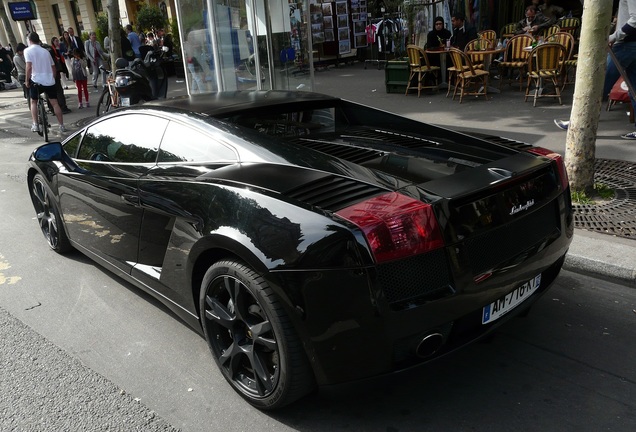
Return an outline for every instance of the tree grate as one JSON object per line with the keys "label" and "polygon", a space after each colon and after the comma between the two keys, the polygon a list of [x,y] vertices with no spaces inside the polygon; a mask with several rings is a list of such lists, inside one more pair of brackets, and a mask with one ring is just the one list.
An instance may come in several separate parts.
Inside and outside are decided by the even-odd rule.
{"label": "tree grate", "polygon": [[603,184],[615,190],[615,197],[607,201],[590,204],[581,204],[573,203],[574,219],[575,228],[598,232],[625,238],[636,239],[636,163],[618,160],[596,159],[595,164],[595,183]]}

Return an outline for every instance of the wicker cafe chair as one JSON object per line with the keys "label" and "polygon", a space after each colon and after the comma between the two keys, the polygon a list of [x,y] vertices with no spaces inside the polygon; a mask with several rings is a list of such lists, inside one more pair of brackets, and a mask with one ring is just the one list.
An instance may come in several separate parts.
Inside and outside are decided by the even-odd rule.
{"label": "wicker cafe chair", "polygon": [[485,69],[485,54],[473,51],[479,51],[483,48],[488,49],[493,49],[493,44],[490,40],[480,38],[469,41],[466,45],[464,51],[465,53],[472,52],[468,55],[472,63],[474,68],[481,69]]}
{"label": "wicker cafe chair", "polygon": [[[530,84],[534,83],[535,88],[533,106],[536,106],[537,99],[541,97],[553,97],[558,98],[560,104],[562,104],[559,82],[560,76],[562,69],[562,63],[566,56],[565,47],[558,43],[552,42],[548,42],[535,47],[530,54],[528,61],[528,81],[524,101],[528,100],[530,89]],[[554,93],[547,93],[544,87],[547,82],[551,82],[554,87]]]}
{"label": "wicker cafe chair", "polygon": [[566,51],[566,56],[562,63],[562,92],[567,84],[572,84],[569,80],[569,74],[576,69],[577,64],[577,60],[574,56],[575,46],[575,40],[571,33],[564,32],[557,32],[546,41],[559,43],[565,47]]}
{"label": "wicker cafe chair", "polygon": [[455,86],[453,96],[453,101],[459,88],[460,92],[460,104],[462,103],[464,95],[484,96],[487,101],[488,99],[487,90],[488,84],[489,72],[481,69],[475,69],[468,55],[464,52],[455,48],[451,48],[449,52],[453,65],[456,70],[455,75]]}
{"label": "wicker cafe chair", "polygon": [[579,18],[573,17],[567,18],[567,17],[559,20],[557,23],[561,29],[560,31],[565,32],[572,34],[572,36],[576,37],[579,30],[580,30],[581,22]]}
{"label": "wicker cafe chair", "polygon": [[509,38],[513,37],[516,29],[516,23],[512,22],[514,23],[509,23],[505,25],[501,28],[500,34],[502,38]]}
{"label": "wicker cafe chair", "polygon": [[495,30],[492,30],[488,29],[490,30],[485,30],[478,32],[478,37],[482,39],[486,39],[490,41],[493,47],[494,46],[496,45],[497,37]]}
{"label": "wicker cafe chair", "polygon": [[543,30],[544,31],[540,34],[546,39],[547,39],[551,36],[560,31],[560,26],[555,24]]}
{"label": "wicker cafe chair", "polygon": [[[527,70],[527,63],[530,52],[528,51],[524,51],[524,48],[531,46],[534,40],[530,35],[525,34],[521,34],[510,39],[507,45],[507,48],[504,54],[504,59],[498,65],[501,78],[499,85],[500,89],[505,76],[503,72],[508,72],[511,76],[514,71],[518,71],[519,91],[522,90],[523,79]],[[509,84],[512,84],[512,79],[508,79]]]}
{"label": "wicker cafe chair", "polygon": [[[431,66],[426,53],[423,49],[416,45],[407,45],[407,52],[409,59],[410,74],[405,94],[408,95],[410,89],[417,88],[419,98],[422,89],[431,88],[439,89],[438,78],[441,68],[438,66]],[[427,75],[432,75],[435,81],[435,85],[425,85],[423,81],[424,81]],[[413,85],[413,79],[417,74],[417,84]]]}

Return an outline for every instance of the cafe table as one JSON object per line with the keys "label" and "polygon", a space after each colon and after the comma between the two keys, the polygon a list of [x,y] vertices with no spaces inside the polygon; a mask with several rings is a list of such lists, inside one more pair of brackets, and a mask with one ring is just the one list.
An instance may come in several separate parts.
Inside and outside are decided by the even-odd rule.
{"label": "cafe table", "polygon": [[[507,48],[502,46],[503,47],[499,47],[482,50],[471,50],[464,52],[469,55],[473,55],[480,54],[484,56],[484,68],[486,71],[490,71],[490,67],[492,63],[493,56],[499,54],[503,53]],[[500,93],[500,89],[492,86],[488,86],[488,92],[495,93]]]}
{"label": "cafe table", "polygon": [[428,54],[432,54],[439,55],[440,59],[441,78],[441,82],[440,82],[438,87],[441,89],[448,89],[448,84],[446,80],[447,75],[446,58],[449,50],[443,46],[439,46],[441,47],[428,48],[424,51]]}

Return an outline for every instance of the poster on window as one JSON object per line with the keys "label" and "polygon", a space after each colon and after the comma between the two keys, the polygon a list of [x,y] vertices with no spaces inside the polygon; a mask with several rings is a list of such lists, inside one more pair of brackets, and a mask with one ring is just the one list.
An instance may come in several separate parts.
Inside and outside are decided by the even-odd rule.
{"label": "poster on window", "polygon": [[331,16],[332,14],[332,7],[331,3],[323,3],[322,6],[322,12],[324,16]]}
{"label": "poster on window", "polygon": [[367,47],[368,43],[366,34],[362,34],[364,35],[356,35],[354,39],[354,48],[360,48]]}
{"label": "poster on window", "polygon": [[341,28],[339,29],[338,30],[338,40],[341,41],[345,40],[349,40],[349,28]]}
{"label": "poster on window", "polygon": [[346,54],[351,52],[351,47],[350,42],[347,38],[347,40],[340,40],[339,43],[339,54]]}
{"label": "poster on window", "polygon": [[323,18],[324,28],[327,29],[333,29],[333,21],[332,16],[324,16]]}
{"label": "poster on window", "polygon": [[364,21],[355,21],[353,22],[354,30],[354,34],[358,35],[359,34],[365,34],[366,30],[366,22]]}
{"label": "poster on window", "polygon": [[346,0],[342,2],[336,2],[336,14],[339,15],[344,15],[348,14],[348,9]]}
{"label": "poster on window", "polygon": [[324,38],[325,42],[333,42],[335,41],[335,37],[333,29],[325,29],[324,34]]}
{"label": "poster on window", "polygon": [[337,24],[338,28],[342,28],[347,27],[349,26],[348,15],[338,15],[337,18]]}

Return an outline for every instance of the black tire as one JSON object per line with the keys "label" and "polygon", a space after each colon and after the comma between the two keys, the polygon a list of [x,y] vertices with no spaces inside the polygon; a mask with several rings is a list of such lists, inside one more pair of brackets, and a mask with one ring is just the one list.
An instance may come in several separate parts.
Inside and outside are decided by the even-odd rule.
{"label": "black tire", "polygon": [[97,103],[96,116],[98,117],[106,113],[110,110],[111,106],[111,100],[110,95],[108,89],[105,89],[102,93],[99,100],[98,105]]}
{"label": "black tire", "polygon": [[38,135],[43,136],[44,129],[43,127],[44,115],[46,114],[46,110],[43,103],[40,101],[37,102],[38,122]]}
{"label": "black tire", "polygon": [[45,180],[40,174],[36,174],[31,182],[30,194],[35,211],[37,216],[37,220],[44,236],[51,249],[61,254],[67,253],[73,249],[68,238],[63,225],[58,208],[52,193]]}
{"label": "black tire", "polygon": [[49,137],[48,134],[49,130],[48,117],[47,112],[44,106],[44,104],[40,104],[40,114],[42,122],[41,127],[42,131],[42,135],[44,139],[45,143],[49,141]]}
{"label": "black tire", "polygon": [[288,316],[265,280],[255,272],[243,264],[233,261],[221,261],[211,266],[206,273],[202,283],[200,299],[201,320],[205,336],[211,351],[224,377],[239,394],[251,404],[260,409],[274,409],[283,407],[309,393],[315,386],[313,375],[299,339]]}

